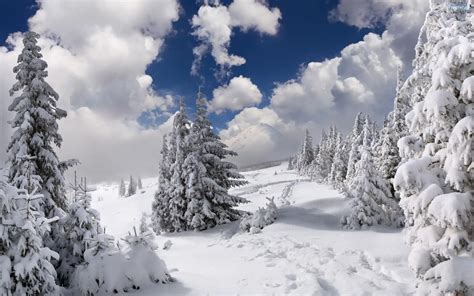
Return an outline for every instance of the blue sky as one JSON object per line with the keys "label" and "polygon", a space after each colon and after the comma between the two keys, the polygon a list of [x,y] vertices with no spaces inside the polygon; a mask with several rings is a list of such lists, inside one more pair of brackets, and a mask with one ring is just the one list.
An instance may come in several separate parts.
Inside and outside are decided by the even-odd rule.
{"label": "blue sky", "polygon": [[[241,155],[234,161],[241,165],[287,157],[297,149],[305,128],[309,128],[317,142],[322,129],[335,123],[343,133],[349,131],[356,112],[365,112],[380,122],[392,107],[398,67],[408,73],[418,33],[428,6],[428,0],[306,0],[302,1],[276,0],[223,0],[217,5],[214,0],[208,5],[201,1],[167,0],[139,0],[133,1],[89,0],[0,1],[0,100],[0,114],[6,114],[6,104],[10,99],[8,89],[15,80],[11,71],[21,47],[21,36],[11,34],[26,31],[28,26],[42,35],[40,43],[49,66],[48,80],[60,95],[60,104],[70,115],[59,124],[65,140],[59,154],[65,158],[79,158],[83,163],[82,169],[90,176],[99,180],[108,180],[132,173],[150,175],[155,173],[157,162],[150,162],[150,157],[158,158],[162,135],[170,129],[170,117],[176,109],[178,98],[185,98],[192,114],[197,90],[201,86],[213,109],[210,116],[217,131],[225,142]],[[246,60],[225,68],[227,75],[217,78],[217,56],[208,51],[203,55],[198,76],[190,74],[195,57],[192,50],[201,45],[222,46],[219,53],[231,58],[235,55]],[[205,34],[199,41],[193,33],[203,28]],[[215,43],[220,38],[229,38],[228,43]],[[6,125],[7,118],[2,118],[2,130]],[[193,16],[199,20],[192,26]],[[81,145],[92,141],[96,145]],[[251,15],[258,9],[259,16]]]}
{"label": "blue sky", "polygon": [[[330,21],[328,15],[338,4],[338,0],[311,0],[301,1],[297,6],[291,1],[274,1],[269,1],[270,6],[279,8],[283,16],[280,25],[280,29],[277,36],[265,36],[257,32],[243,32],[237,28],[234,34],[230,48],[231,52],[244,56],[247,60],[246,64],[232,69],[233,76],[243,75],[251,78],[254,84],[258,85],[264,96],[262,104],[267,104],[275,82],[283,82],[293,78],[303,64],[313,61],[320,61],[337,56],[344,47],[359,40],[370,31],[380,32],[383,28],[361,29],[336,21]],[[163,93],[169,93],[179,97],[184,97],[191,109],[200,84],[204,94],[210,98],[213,89],[226,82],[229,78],[219,81],[214,77],[216,66],[211,56],[206,56],[199,72],[205,77],[204,84],[199,77],[190,75],[190,71],[193,60],[192,48],[197,44],[195,37],[191,35],[192,30],[190,20],[195,13],[199,10],[200,4],[194,1],[182,1],[181,17],[173,26],[174,32],[166,37],[164,50],[158,59],[153,62],[146,72],[155,79],[154,88]],[[30,0],[19,0],[17,1],[3,1],[0,5],[0,17],[3,21],[0,31],[1,39],[3,43],[11,32],[27,30],[27,19],[37,11],[37,2]],[[216,115],[212,115],[213,123],[219,128],[224,128],[227,121],[234,117],[236,112],[229,111]],[[147,120],[141,120],[141,124],[147,124]],[[227,6],[231,1],[222,1]]]}

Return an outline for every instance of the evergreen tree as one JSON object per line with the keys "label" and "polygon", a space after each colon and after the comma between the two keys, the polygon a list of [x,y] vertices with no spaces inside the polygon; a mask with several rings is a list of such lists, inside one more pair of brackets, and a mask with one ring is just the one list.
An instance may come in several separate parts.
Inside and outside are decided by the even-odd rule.
{"label": "evergreen tree", "polygon": [[311,175],[312,180],[318,180],[323,181],[329,175],[331,167],[331,138],[326,133],[323,129],[319,146],[318,153],[315,159],[312,164]]}
{"label": "evergreen tree", "polygon": [[238,186],[246,183],[241,175],[236,172],[236,166],[224,160],[227,155],[235,156],[235,152],[228,150],[217,135],[212,131],[212,127],[207,115],[207,105],[205,99],[198,97],[197,104],[197,116],[189,134],[186,139],[189,147],[192,147],[184,162],[183,173],[187,177],[186,188],[186,198],[188,203],[185,215],[189,229],[202,230],[221,224],[236,220],[240,217],[240,213],[235,208],[238,204],[246,201],[245,199],[228,194],[228,188]]}
{"label": "evergreen tree", "polygon": [[336,150],[332,161],[331,170],[328,178],[328,182],[337,189],[343,190],[344,182],[347,171],[347,142],[343,141],[340,133],[337,133],[335,144]]}
{"label": "evergreen tree", "polygon": [[[472,71],[474,64],[472,39],[473,27],[471,20],[473,12],[467,1],[451,1],[433,2],[423,27],[422,34],[427,37],[425,42],[419,44],[414,72],[407,81],[408,89],[406,94],[412,97],[412,109],[406,116],[409,134],[398,141],[402,162],[395,175],[394,185],[401,198],[401,205],[406,215],[408,224],[407,239],[411,246],[411,250],[409,263],[419,279],[418,293],[422,295],[448,294],[453,295],[469,295],[474,293],[474,287],[469,287],[467,282],[463,280],[464,272],[452,273],[461,269],[465,261],[472,266],[474,261],[472,257],[473,213],[472,137],[473,133],[473,120],[472,109],[474,82]],[[461,3],[464,9],[452,9],[459,8]]]}
{"label": "evergreen tree", "polygon": [[126,195],[126,186],[124,181],[122,177],[119,187],[119,196],[123,197],[124,196]]}
{"label": "evergreen tree", "polygon": [[8,252],[12,268],[12,272],[14,285],[12,288],[12,295],[59,295],[59,288],[55,282],[56,276],[56,272],[51,262],[52,259],[58,259],[58,254],[45,247],[42,238],[46,232],[50,231],[48,219],[44,218],[42,214],[36,209],[41,203],[42,196],[34,193],[30,194],[25,188],[18,192],[16,199],[15,232],[14,239]]}
{"label": "evergreen tree", "polygon": [[[45,80],[48,74],[46,70],[48,64],[42,58],[41,50],[37,43],[39,35],[33,32],[26,32],[23,40],[24,48],[18,58],[18,65],[13,68],[17,81],[9,91],[12,96],[17,92],[22,92],[13,101],[8,110],[17,113],[12,121],[13,135],[8,147],[9,159],[9,181],[18,188],[32,192],[33,188],[39,188],[44,200],[46,217],[52,217],[58,214],[55,207],[59,207],[64,210],[67,208],[65,184],[63,173],[75,161],[60,162],[54,150],[54,146],[60,147],[62,139],[58,132],[57,120],[65,117],[67,112],[57,107],[58,95]],[[35,175],[39,176],[39,180],[30,180],[34,183],[29,183],[25,176],[24,167],[32,168]]]}
{"label": "evergreen tree", "polygon": [[374,160],[370,149],[371,137],[371,124],[368,116],[362,132],[363,138],[363,143],[361,147],[361,159],[357,162],[355,176],[351,181],[350,194],[353,198],[351,201],[352,213],[348,216],[343,218],[342,222],[345,227],[351,229],[358,229],[365,226],[371,226],[380,224],[389,225],[395,224],[399,227],[400,223],[395,212],[399,209],[397,204],[393,199],[389,198],[391,196],[388,181],[382,178],[374,164]]}
{"label": "evergreen tree", "polygon": [[100,216],[99,212],[91,208],[91,195],[86,192],[86,184],[80,188],[75,199],[70,205],[68,211],[69,215],[63,219],[64,231],[64,236],[69,242],[60,248],[60,260],[58,266],[58,277],[61,283],[68,287],[71,283],[71,278],[74,271],[77,266],[84,263],[84,253],[89,248],[90,241],[94,239],[103,232],[100,223]]}
{"label": "evergreen tree", "polygon": [[164,134],[162,148],[160,153],[162,158],[159,169],[158,185],[158,189],[154,196],[154,200],[152,206],[152,227],[155,232],[159,234],[162,229],[169,230],[173,228],[170,222],[168,206],[169,202],[168,189],[171,179],[171,165],[169,159],[170,154],[168,150],[168,145],[167,136]]}
{"label": "evergreen tree", "polygon": [[187,178],[183,173],[184,162],[190,148],[186,142],[186,138],[189,133],[189,121],[186,114],[184,102],[183,99],[180,103],[180,110],[175,116],[173,126],[173,130],[171,134],[169,152],[172,156],[168,159],[172,162],[170,169],[171,174],[168,189],[166,194],[167,196],[166,210],[169,211],[169,228],[163,228],[162,230],[169,232],[187,230],[187,223],[185,217],[185,213],[187,208],[186,193],[185,191]]}
{"label": "evergreen tree", "polygon": [[297,169],[300,174],[307,174],[310,167],[315,158],[315,156],[312,143],[312,137],[309,132],[310,131],[306,130],[305,138],[300,152],[297,161]]}
{"label": "evergreen tree", "polygon": [[137,190],[137,183],[131,174],[130,177],[127,193],[127,196],[131,196],[136,194]]}
{"label": "evergreen tree", "polygon": [[137,184],[138,190],[144,189],[143,188],[142,181],[140,175],[138,178]]}
{"label": "evergreen tree", "polygon": [[352,131],[349,137],[348,141],[350,148],[347,167],[347,171],[345,179],[347,184],[351,180],[355,173],[355,166],[360,158],[359,148],[362,144],[362,130],[364,122],[363,118],[362,113],[358,113],[356,117]]}

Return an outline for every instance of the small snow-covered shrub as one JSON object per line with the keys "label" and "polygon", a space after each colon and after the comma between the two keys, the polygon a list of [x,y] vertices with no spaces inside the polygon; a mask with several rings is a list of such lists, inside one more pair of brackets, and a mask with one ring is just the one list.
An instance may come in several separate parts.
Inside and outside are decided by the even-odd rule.
{"label": "small snow-covered shrub", "polygon": [[240,224],[240,230],[247,231],[253,233],[257,233],[266,226],[272,224],[276,220],[277,216],[277,208],[274,202],[274,198],[267,198],[268,202],[265,208],[259,208],[254,214],[246,216],[242,220]]}
{"label": "small snow-covered shrub", "polygon": [[91,247],[85,252],[84,256],[86,263],[78,266],[74,275],[73,282],[73,288],[83,295],[96,295],[102,293],[112,293],[127,292],[138,289],[151,282],[156,283],[160,282],[165,283],[170,281],[170,277],[163,261],[154,252],[155,248],[153,244],[153,234],[149,231],[128,236],[124,239],[127,245],[123,251],[115,247],[113,243],[113,237],[105,234],[101,234],[89,244]]}

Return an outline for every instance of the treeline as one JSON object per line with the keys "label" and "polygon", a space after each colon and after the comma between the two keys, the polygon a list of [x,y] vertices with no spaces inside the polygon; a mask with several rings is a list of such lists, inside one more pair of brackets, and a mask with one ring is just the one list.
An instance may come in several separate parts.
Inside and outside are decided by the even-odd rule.
{"label": "treeline", "polygon": [[[299,153],[290,164],[300,173],[333,185],[351,198],[352,214],[342,220],[345,225],[351,228],[390,222],[400,225],[397,220],[402,217],[406,228],[406,241],[410,245],[409,264],[418,278],[417,291],[419,295],[474,295],[473,267],[474,213],[474,167],[472,162],[474,154],[474,30],[472,21],[474,9],[468,0],[431,1],[431,8],[421,29],[417,46],[413,72],[403,84],[399,83],[393,111],[389,115],[381,132],[375,133],[369,119],[358,116],[351,134],[343,141],[337,140],[341,137],[334,131],[328,136],[323,136],[320,145],[313,147],[308,133]],[[403,212],[403,217],[396,205],[397,199]]]}

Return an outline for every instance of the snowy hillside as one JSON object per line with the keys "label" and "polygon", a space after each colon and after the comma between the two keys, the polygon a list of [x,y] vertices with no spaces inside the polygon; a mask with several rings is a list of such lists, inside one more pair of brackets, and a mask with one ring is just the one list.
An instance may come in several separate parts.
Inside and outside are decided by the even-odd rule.
{"label": "snowy hillside", "polygon": [[[287,162],[278,166],[244,173],[250,184],[234,189],[232,193],[245,197],[251,202],[241,206],[241,210],[252,211],[266,204],[266,197],[274,197],[279,209],[279,217],[275,223],[266,227],[260,234],[241,233],[237,222],[202,232],[188,232],[158,236],[159,255],[166,263],[176,282],[165,285],[158,284],[134,293],[138,295],[176,294],[199,295],[253,295],[257,294],[324,295],[405,295],[414,293],[414,278],[406,263],[408,249],[403,243],[402,231],[379,227],[358,231],[346,231],[341,228],[340,219],[348,211],[347,202],[339,193],[327,186],[307,181],[292,171],[286,171]],[[157,184],[157,179],[144,179],[142,191],[128,198],[118,196],[118,185],[100,185],[93,193],[93,207],[100,211],[103,225],[107,227],[107,232],[118,238],[124,237],[133,227],[139,225],[142,212],[150,213],[152,200]],[[168,240],[173,244],[166,250],[161,249]]]}

